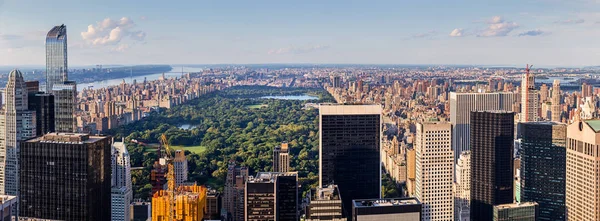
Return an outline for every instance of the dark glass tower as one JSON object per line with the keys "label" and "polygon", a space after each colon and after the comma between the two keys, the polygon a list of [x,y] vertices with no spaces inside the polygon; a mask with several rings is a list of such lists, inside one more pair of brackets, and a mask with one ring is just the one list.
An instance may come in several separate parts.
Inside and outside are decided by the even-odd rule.
{"label": "dark glass tower", "polygon": [[368,199],[380,197],[381,178],[380,153],[381,125],[381,107],[377,105],[320,105],[320,112],[320,175],[319,186],[324,187],[330,184],[338,185],[345,211],[352,211],[352,199]]}
{"label": "dark glass tower", "polygon": [[40,137],[21,142],[20,161],[20,203],[19,215],[23,217],[56,220],[80,220],[99,221],[110,220],[111,214],[111,137],[92,136],[87,134],[76,134],[50,133]]}
{"label": "dark glass tower", "polygon": [[512,203],[514,194],[513,189],[513,181],[514,113],[501,111],[476,111],[471,113],[471,134],[470,138],[471,154],[471,209],[470,220],[477,221],[492,220],[493,216],[493,205]]}
{"label": "dark glass tower", "polygon": [[55,104],[54,95],[41,92],[30,92],[28,95],[28,103],[29,110],[35,111],[36,115],[36,134],[39,136],[43,135],[47,133],[55,131]]}
{"label": "dark glass tower", "polygon": [[537,202],[539,206],[538,220],[565,220],[566,180],[566,137],[567,125],[553,122],[532,122],[521,124],[521,151],[521,200],[524,202]]}
{"label": "dark glass tower", "polygon": [[280,173],[276,172],[265,172],[263,173],[258,173],[256,177],[250,177],[245,186],[245,220],[251,221],[274,220],[298,220],[298,189],[297,172]]}

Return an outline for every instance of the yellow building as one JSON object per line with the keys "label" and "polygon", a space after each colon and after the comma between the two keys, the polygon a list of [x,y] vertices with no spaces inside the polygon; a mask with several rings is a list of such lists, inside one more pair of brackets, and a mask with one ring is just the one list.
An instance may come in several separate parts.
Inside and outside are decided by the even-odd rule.
{"label": "yellow building", "polygon": [[[207,189],[203,186],[199,186],[195,184],[191,186],[179,186],[175,192],[175,212],[174,221],[201,221],[204,217],[206,206],[206,197]],[[164,190],[160,190],[153,195],[152,202],[152,221],[168,221],[167,213],[168,193]]]}

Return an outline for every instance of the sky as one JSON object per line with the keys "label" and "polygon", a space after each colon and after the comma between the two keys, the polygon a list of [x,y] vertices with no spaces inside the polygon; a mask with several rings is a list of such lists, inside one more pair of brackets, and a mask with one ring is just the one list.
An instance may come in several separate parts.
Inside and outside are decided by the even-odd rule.
{"label": "sky", "polygon": [[69,65],[156,64],[242,64],[275,63],[432,64],[524,65],[528,63],[550,66],[579,66],[600,65],[600,0],[506,0],[502,1],[480,0],[394,0],[390,1],[316,0],[291,1],[271,0],[237,1],[165,0],[51,0],[0,0],[0,66],[45,65],[45,35],[55,25],[66,24],[68,32]]}

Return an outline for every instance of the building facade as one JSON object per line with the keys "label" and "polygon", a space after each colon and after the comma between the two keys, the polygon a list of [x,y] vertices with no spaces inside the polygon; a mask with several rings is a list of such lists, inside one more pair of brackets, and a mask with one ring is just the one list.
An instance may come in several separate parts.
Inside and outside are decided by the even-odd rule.
{"label": "building facade", "polygon": [[288,143],[282,143],[281,146],[278,146],[274,148],[273,153],[273,172],[283,172],[281,173],[289,172],[289,160],[290,162],[289,156]]}
{"label": "building facade", "polygon": [[460,156],[457,162],[455,169],[455,201],[455,220],[460,221],[470,221],[470,198],[471,190],[470,192],[471,184],[471,151],[463,151]]}
{"label": "building facade", "polygon": [[249,176],[247,167],[236,166],[236,164],[232,162],[228,166],[228,171],[225,184],[223,198],[223,208],[224,210],[222,216],[227,220],[244,220],[244,204],[245,202],[244,197],[246,182]]}
{"label": "building facade", "polygon": [[567,125],[553,122],[529,122],[521,124],[521,143],[520,154],[521,158],[520,169],[520,200],[527,202],[537,202],[539,205],[539,213],[538,220],[549,220],[565,220],[566,156],[566,147]]}
{"label": "building facade", "polygon": [[0,205],[0,221],[12,221],[15,214],[11,212],[16,211],[16,210],[12,208],[18,205],[17,204],[18,200],[16,196],[4,195],[0,195],[1,202]]}
{"label": "building facade", "polygon": [[297,172],[280,173],[272,172],[267,172],[263,173],[258,173],[256,177],[252,177],[246,182],[245,193],[245,221],[251,221],[274,220],[276,221],[291,220],[298,220],[298,176]]}
{"label": "building facade", "polygon": [[176,150],[175,153],[175,158],[173,162],[173,164],[175,172],[175,178],[176,184],[177,186],[182,184],[186,181],[188,180],[188,165],[184,150]]}
{"label": "building facade", "polygon": [[318,221],[322,220],[339,221],[343,221],[347,220],[344,215],[342,207],[341,195],[336,185],[328,185],[327,187],[311,189],[307,197],[307,203],[305,209],[305,221]]}
{"label": "building facade", "polygon": [[65,25],[63,25],[53,27],[47,34],[46,39],[46,93],[52,93],[55,84],[59,84],[68,80],[68,67],[67,44],[67,29]]}
{"label": "building facade", "polygon": [[415,196],[422,204],[422,219],[434,221],[450,221],[454,220],[453,174],[454,168],[454,156],[451,145],[451,123],[418,123],[415,142],[416,158],[416,187]]}
{"label": "building facade", "polygon": [[380,152],[382,128],[381,106],[377,105],[320,105],[319,110],[320,145],[319,154],[319,186],[324,187],[330,184],[336,184],[344,196],[342,200],[345,210],[349,211],[352,207],[352,199],[364,199],[379,198],[381,190],[381,173]]}
{"label": "building facade", "polygon": [[513,202],[513,177],[514,127],[514,115],[512,112],[494,111],[477,111],[471,113],[471,208],[470,217],[471,221],[491,220],[493,216],[493,206]]}
{"label": "building facade", "polygon": [[28,106],[29,110],[34,111],[36,115],[36,134],[41,135],[52,132],[55,132],[55,100],[54,95],[42,92],[37,92],[31,93],[31,91],[28,95]]}
{"label": "building facade", "polygon": [[112,186],[111,195],[111,220],[115,221],[120,220],[129,220],[130,216],[130,211],[129,207],[132,200],[132,185],[130,167],[130,157],[124,142],[114,142],[112,146],[112,164],[111,168],[112,170],[111,182]]}
{"label": "building facade", "polygon": [[519,102],[518,98],[520,94],[503,92],[495,93],[462,93],[450,92],[450,121],[453,125],[452,142],[453,149],[455,153],[455,162],[459,158],[462,151],[470,150],[470,134],[471,126],[470,115],[472,111],[512,111],[514,104]]}
{"label": "building facade", "polygon": [[[175,204],[172,216],[173,220],[196,221],[204,221],[207,198],[207,188],[203,186],[198,186],[195,184],[189,186],[184,185],[178,186],[174,193],[173,200]],[[153,221],[170,221],[168,206],[170,202],[168,195],[170,193],[166,190],[160,190],[153,195],[152,200],[152,211],[151,213]]]}
{"label": "building facade", "polygon": [[521,103],[520,122],[534,122],[539,120],[539,105],[540,105],[538,92],[535,88],[535,79],[534,75],[529,73],[529,67],[528,65],[526,72],[522,77],[521,84]]}
{"label": "building facade", "polygon": [[55,126],[56,132],[66,133],[70,133],[75,132],[76,128],[76,123],[74,115],[76,104],[77,106],[76,96],[77,90],[75,81],[66,81],[59,83],[54,83],[53,86],[52,92],[55,98]]}
{"label": "building facade", "polygon": [[600,186],[599,182],[600,178],[600,120],[578,120],[571,124],[567,128],[566,193],[567,220],[572,221],[579,220],[600,221]]}
{"label": "building facade", "polygon": [[560,80],[556,79],[555,79],[553,83],[552,92],[551,105],[551,111],[552,117],[551,115],[551,120],[555,122],[561,122],[562,111],[561,106],[561,97]]}
{"label": "building facade", "polygon": [[353,200],[352,207],[352,221],[409,221],[428,220],[421,217],[422,206],[421,202],[414,198],[387,198],[385,199],[361,199]]}
{"label": "building facade", "polygon": [[522,203],[518,203],[504,204],[494,206],[493,215],[494,213],[493,221],[537,221],[539,205],[534,202],[526,202]]}
{"label": "building facade", "polygon": [[111,215],[111,137],[93,136],[87,134],[59,133],[50,133],[43,136],[21,142],[20,163],[20,184],[19,211],[20,216],[40,219],[63,220],[109,220]]}

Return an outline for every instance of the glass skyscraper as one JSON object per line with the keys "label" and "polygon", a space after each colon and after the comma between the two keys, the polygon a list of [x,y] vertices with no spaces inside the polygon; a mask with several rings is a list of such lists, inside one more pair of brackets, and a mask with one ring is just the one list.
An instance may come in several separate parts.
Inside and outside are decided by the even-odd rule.
{"label": "glass skyscraper", "polygon": [[59,84],[64,82],[68,80],[68,76],[67,72],[68,68],[67,61],[67,30],[65,24],[53,27],[48,33],[46,39],[46,92],[51,93],[55,84]]}

